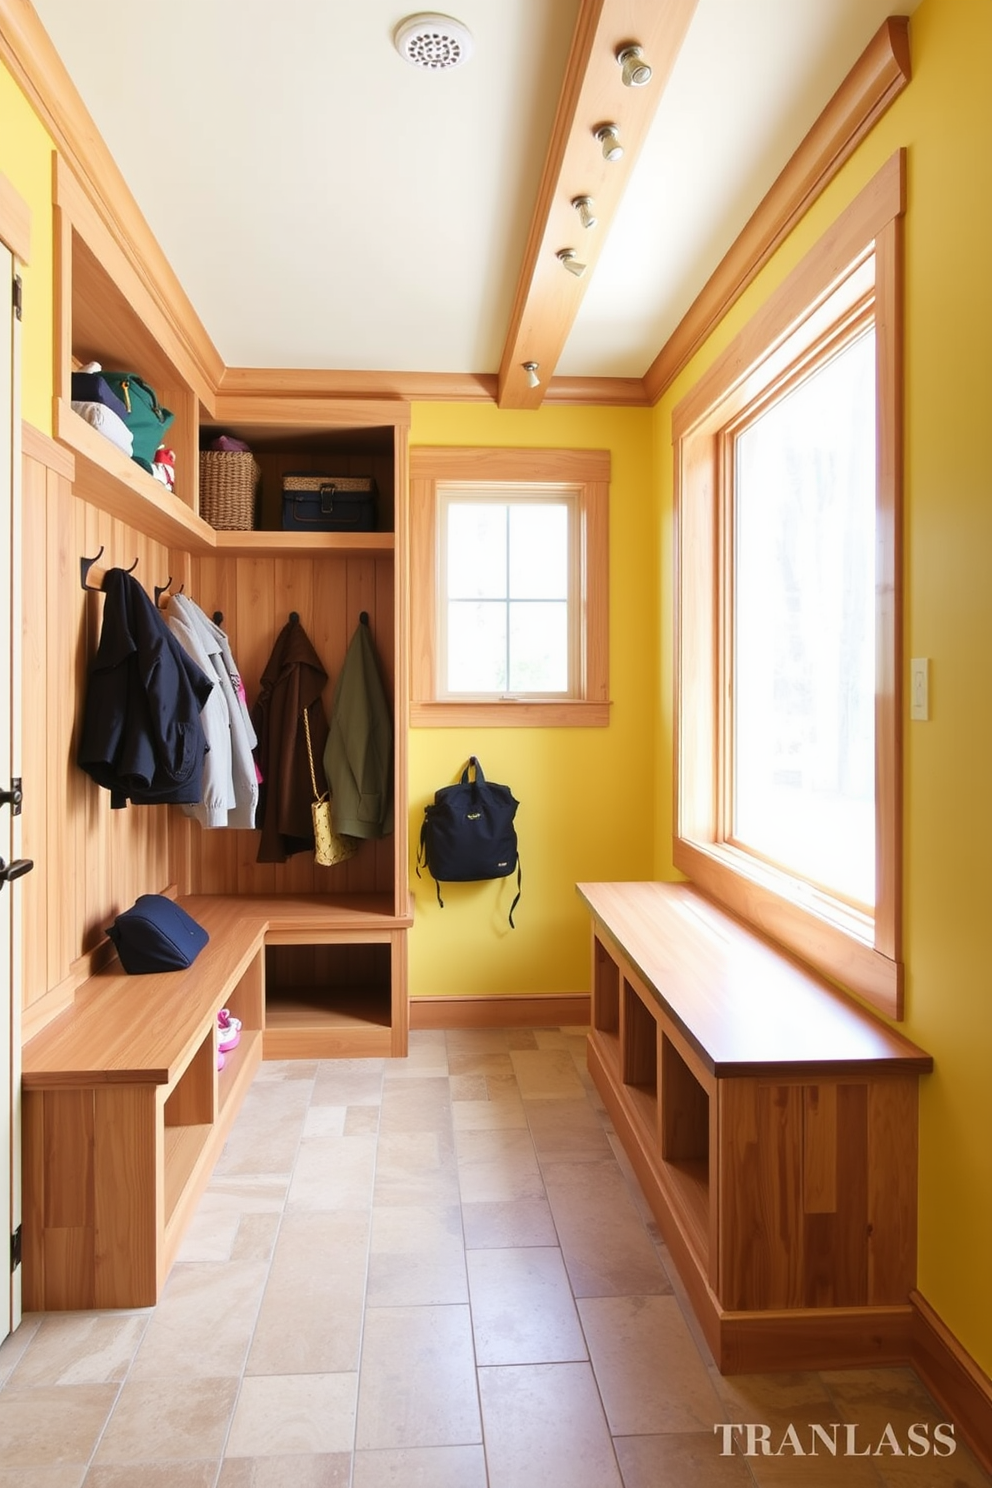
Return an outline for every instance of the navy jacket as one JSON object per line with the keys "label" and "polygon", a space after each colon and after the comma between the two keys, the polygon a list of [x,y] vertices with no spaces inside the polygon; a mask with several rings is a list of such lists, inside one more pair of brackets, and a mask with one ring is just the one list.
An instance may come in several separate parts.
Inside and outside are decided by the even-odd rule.
{"label": "navy jacket", "polygon": [[187,803],[200,801],[206,742],[199,715],[213,685],[172,634],[163,617],[137,581],[125,569],[109,569],[102,585],[105,597],[100,643],[90,666],[77,764],[110,792],[112,807],[163,802]]}

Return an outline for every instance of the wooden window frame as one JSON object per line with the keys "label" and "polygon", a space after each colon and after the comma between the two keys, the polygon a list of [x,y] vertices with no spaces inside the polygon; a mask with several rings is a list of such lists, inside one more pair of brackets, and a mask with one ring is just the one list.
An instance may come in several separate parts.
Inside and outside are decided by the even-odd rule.
{"label": "wooden window frame", "polygon": [[[424,446],[410,450],[411,546],[411,725],[427,727],[605,727],[609,724],[608,639],[608,562],[610,454],[605,451]],[[499,486],[536,488],[546,484],[550,495],[566,486],[576,491],[581,573],[579,587],[581,610],[578,697],[549,700],[439,700],[437,693],[438,642],[437,629],[439,488],[448,485],[499,490]]]}
{"label": "wooden window frame", "polygon": [[[905,208],[905,151],[896,152],[674,409],[676,569],[675,823],[673,859],[677,868],[728,909],[891,1018],[902,1018],[901,905],[902,694],[901,681],[902,296],[902,218]],[[764,865],[725,841],[726,740],[724,724],[730,689],[721,470],[726,457],[726,430],[749,404],[785,376],[832,325],[864,308],[866,278],[872,280],[876,347],[876,671],[875,732],[876,784],[876,899],[873,917],[856,913],[784,872]]]}

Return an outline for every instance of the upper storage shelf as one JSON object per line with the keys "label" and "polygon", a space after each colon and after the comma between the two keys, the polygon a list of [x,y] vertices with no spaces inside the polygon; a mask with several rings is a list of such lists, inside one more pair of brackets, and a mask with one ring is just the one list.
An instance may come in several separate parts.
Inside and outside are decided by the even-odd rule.
{"label": "upper storage shelf", "polygon": [[[396,429],[409,423],[409,406],[399,400],[334,399],[276,391],[265,397],[220,394],[224,369],[218,358],[214,364],[180,317],[173,318],[94,207],[69,169],[57,158],[54,180],[56,264],[56,353],[53,425],[56,437],[75,453],[75,489],[81,497],[161,542],[195,553],[215,551],[236,555],[332,552],[382,554],[395,547],[396,487],[404,463],[397,458]],[[93,360],[108,370],[135,372],[154,388],[160,403],[175,415],[164,441],[175,452],[175,490],[170,492],[71,408],[71,372]],[[304,470],[374,476],[380,496],[376,532],[293,534],[281,530],[281,481],[283,473]],[[205,434],[212,430],[236,435],[248,441],[262,469],[261,507],[256,531],[217,532],[199,514],[199,455],[202,425]]]}

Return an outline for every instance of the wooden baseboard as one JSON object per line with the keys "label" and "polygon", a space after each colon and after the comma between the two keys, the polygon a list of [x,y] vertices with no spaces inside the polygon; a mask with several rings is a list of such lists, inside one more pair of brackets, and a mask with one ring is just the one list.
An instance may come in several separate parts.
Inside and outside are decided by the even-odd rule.
{"label": "wooden baseboard", "polygon": [[588,994],[566,994],[430,997],[412,998],[410,1004],[410,1026],[411,1030],[486,1029],[529,1027],[588,1026],[590,1015],[590,998]]}
{"label": "wooden baseboard", "polygon": [[916,1290],[910,1296],[913,1317],[911,1362],[924,1384],[953,1422],[986,1471],[992,1473],[992,1381],[970,1356],[922,1295]]}
{"label": "wooden baseboard", "polygon": [[837,1369],[895,1367],[909,1362],[913,1321],[912,1308],[908,1306],[870,1306],[850,1308],[799,1309],[784,1311],[719,1313],[717,1323],[720,1339],[717,1363],[723,1375]]}

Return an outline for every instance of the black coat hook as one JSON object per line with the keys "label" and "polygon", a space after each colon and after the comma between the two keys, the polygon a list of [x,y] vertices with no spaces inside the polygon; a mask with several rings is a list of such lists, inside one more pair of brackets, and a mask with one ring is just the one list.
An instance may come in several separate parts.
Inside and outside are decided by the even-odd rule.
{"label": "black coat hook", "polygon": [[363,610],[360,614],[359,619],[360,623],[366,626],[369,626],[369,617],[368,612]]}
{"label": "black coat hook", "polygon": [[[80,574],[81,588],[88,592],[102,592],[102,584],[98,586],[89,585],[87,581],[90,571],[94,565],[98,562],[104,551],[104,545],[101,546],[96,555],[92,558],[80,557]],[[125,572],[132,573],[137,566],[138,561],[137,557],[131,566]]]}
{"label": "black coat hook", "polygon": [[289,624],[294,625],[298,624],[300,619],[299,613],[294,610],[289,613]]}
{"label": "black coat hook", "polygon": [[154,601],[157,608],[158,607],[161,596],[170,589],[172,582],[172,577],[170,574],[164,586],[154,586]]}
{"label": "black coat hook", "polygon": [[213,613],[213,622],[219,627],[223,625],[224,617],[222,610],[215,610]]}

